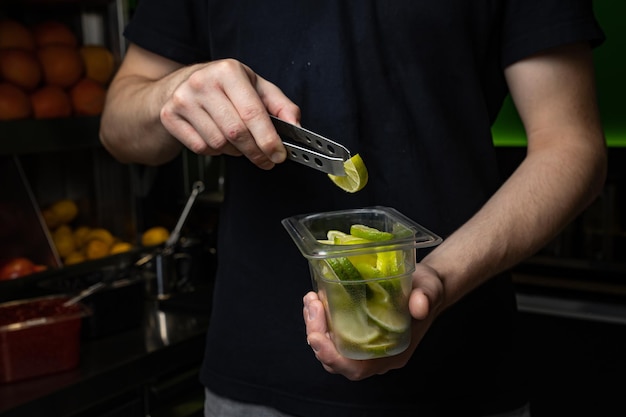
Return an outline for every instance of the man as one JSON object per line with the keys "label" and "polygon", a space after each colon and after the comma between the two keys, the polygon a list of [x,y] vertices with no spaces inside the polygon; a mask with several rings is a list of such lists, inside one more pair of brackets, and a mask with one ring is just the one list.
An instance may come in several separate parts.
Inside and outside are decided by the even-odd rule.
{"label": "man", "polygon": [[[598,195],[605,177],[606,155],[596,103],[591,48],[603,39],[587,0],[438,1],[409,0],[352,2],[343,0],[290,1],[142,0],[125,34],[132,44],[110,88],[101,128],[102,143],[120,161],[157,165],[173,159],[183,146],[203,155],[226,155],[226,197],[220,213],[216,286],[204,364],[200,377],[207,388],[206,416],[447,416],[528,415],[522,357],[515,349],[515,299],[508,269],[543,246]],[[412,344],[405,353],[389,358],[355,362],[339,355],[328,337],[321,303],[311,290],[307,265],[279,223],[290,215],[373,205],[392,206],[446,239],[429,253],[419,253],[410,302],[413,324]],[[370,172],[370,183],[357,194],[345,194],[320,173],[285,160],[285,150],[269,119],[268,113],[331,137],[362,156]],[[490,127],[510,91],[528,135],[528,156],[505,183],[498,175]],[[304,328],[300,300],[304,294]]]}

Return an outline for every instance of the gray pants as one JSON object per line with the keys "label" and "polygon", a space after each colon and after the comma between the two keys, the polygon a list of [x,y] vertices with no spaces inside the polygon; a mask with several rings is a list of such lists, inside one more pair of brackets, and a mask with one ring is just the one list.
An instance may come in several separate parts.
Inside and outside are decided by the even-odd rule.
{"label": "gray pants", "polygon": [[[263,406],[242,403],[230,400],[216,395],[208,390],[206,390],[205,409],[205,417],[294,417],[271,408]],[[520,409],[508,413],[489,416],[487,417],[530,417],[529,407],[525,406]]]}

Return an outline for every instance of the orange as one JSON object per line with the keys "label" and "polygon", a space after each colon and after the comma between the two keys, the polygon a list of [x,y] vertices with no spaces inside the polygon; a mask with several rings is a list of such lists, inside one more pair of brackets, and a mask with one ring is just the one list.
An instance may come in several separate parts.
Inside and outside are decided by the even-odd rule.
{"label": "orange", "polygon": [[109,251],[110,245],[103,241],[98,239],[95,239],[88,242],[85,249],[85,257],[90,260],[97,259],[105,257],[109,255]]}
{"label": "orange", "polygon": [[35,49],[34,37],[29,29],[18,21],[10,19],[0,20],[0,48],[19,48],[31,50]]}
{"label": "orange", "polygon": [[41,47],[38,51],[38,56],[43,70],[44,80],[47,84],[56,85],[65,88],[72,86],[84,75],[84,65],[77,48],[71,46],[60,44],[52,44]]}
{"label": "orange", "polygon": [[122,253],[130,251],[133,247],[132,244],[131,244],[127,242],[121,241],[113,244],[110,250],[110,255]]}
{"label": "orange", "polygon": [[87,226],[78,226],[74,231],[74,238],[77,248],[81,248],[85,245],[86,241],[88,235],[91,230],[91,228]]}
{"label": "orange", "polygon": [[169,231],[165,227],[159,226],[154,227],[150,228],[143,233],[141,238],[141,242],[143,246],[154,246],[159,245],[165,242],[169,237]]}
{"label": "orange", "polygon": [[10,48],[0,50],[0,78],[12,83],[28,91],[34,90],[40,82],[42,78],[42,70],[38,59],[34,52],[24,49]]}
{"label": "orange", "polygon": [[31,94],[30,97],[33,109],[33,114],[36,119],[44,119],[51,118],[70,117],[73,111],[71,101],[68,93],[60,87],[52,85],[46,85]]}
{"label": "orange", "polygon": [[39,47],[54,44],[61,44],[76,47],[78,44],[78,40],[76,36],[69,26],[59,21],[49,20],[35,24],[31,29],[35,43]]}
{"label": "orange", "polygon": [[43,218],[49,230],[51,230],[55,229],[61,224],[59,219],[57,215],[50,208],[46,208],[41,211],[41,213]]}
{"label": "orange", "polygon": [[63,199],[57,201],[50,206],[50,208],[56,215],[60,222],[60,223],[65,224],[72,222],[78,214],[78,207],[76,203],[72,200],[68,199]]}
{"label": "orange", "polygon": [[112,52],[104,46],[96,45],[85,45],[79,48],[79,51],[83,59],[86,77],[105,85],[109,82],[114,72],[115,66],[115,61]]}
{"label": "orange", "polygon": [[93,228],[87,233],[83,242],[87,243],[93,240],[100,240],[106,244],[107,248],[111,246],[115,239],[111,232],[104,228]]}
{"label": "orange", "polygon": [[75,244],[72,233],[62,233],[60,234],[53,234],[53,241],[58,253],[61,258],[65,258],[75,251]]}
{"label": "orange", "polygon": [[22,119],[30,117],[32,113],[32,108],[30,100],[28,96],[24,91],[12,84],[4,82],[5,83],[0,83],[0,120],[5,120]]}
{"label": "orange", "polygon": [[73,233],[71,227],[65,224],[62,224],[56,228],[52,233],[53,240],[57,239],[61,236],[72,236]]}
{"label": "orange", "polygon": [[81,252],[77,251],[70,253],[66,258],[65,256],[64,263],[66,265],[72,265],[85,261],[86,259],[85,255]]}
{"label": "orange", "polygon": [[99,83],[93,80],[87,78],[83,78],[74,85],[69,92],[75,115],[92,116],[101,114],[104,106],[106,95],[106,89]]}

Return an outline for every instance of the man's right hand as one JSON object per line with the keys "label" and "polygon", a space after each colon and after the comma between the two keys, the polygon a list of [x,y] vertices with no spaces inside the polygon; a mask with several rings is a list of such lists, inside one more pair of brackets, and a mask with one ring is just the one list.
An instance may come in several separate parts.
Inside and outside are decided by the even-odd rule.
{"label": "man's right hand", "polygon": [[181,144],[198,154],[244,156],[262,169],[269,169],[286,159],[286,151],[268,115],[272,114],[291,123],[299,124],[300,110],[277,86],[262,78],[241,62],[231,59],[227,59],[188,66],[184,66],[131,44],[118,72],[110,86],[101,125],[101,139],[106,148],[120,161],[157,165],[168,161],[178,154]]}

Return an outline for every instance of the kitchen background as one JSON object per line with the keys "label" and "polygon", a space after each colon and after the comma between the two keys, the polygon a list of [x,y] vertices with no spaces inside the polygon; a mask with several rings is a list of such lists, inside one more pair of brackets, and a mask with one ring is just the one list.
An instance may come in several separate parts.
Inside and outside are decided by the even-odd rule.
{"label": "kitchen background", "polygon": [[[8,313],[0,311],[0,416],[54,415],[65,416],[201,416],[202,390],[196,379],[209,312],[216,249],[214,235],[223,182],[220,158],[198,157],[188,152],[159,168],[117,164],[98,143],[98,126],[103,94],[126,48],[120,32],[134,9],[134,0],[10,0],[0,3],[0,265],[0,303],[10,306],[17,300],[50,298],[59,294],[75,295],[85,290],[100,288],[84,301],[89,311],[72,316],[83,324],[78,336],[51,319],[43,325],[43,335],[31,335],[31,327],[16,330],[2,323]],[[522,343],[532,355],[534,416],[626,414],[621,396],[624,391],[626,339],[626,237],[624,228],[626,120],[623,99],[626,95],[626,33],[621,22],[626,15],[626,2],[595,0],[594,7],[609,39],[595,53],[601,110],[609,148],[609,177],[602,196],[549,245],[514,271],[526,339]],[[524,136],[514,108],[508,101],[493,130],[504,174],[511,172],[524,155]],[[52,367],[53,360],[34,368],[29,357],[13,351],[12,343],[42,351],[62,352],[65,359]],[[180,235],[171,252],[164,251],[164,241],[180,226]],[[42,63],[41,74],[31,69],[33,56]],[[204,190],[195,196],[194,185],[201,181]],[[60,41],[65,47],[46,46]],[[6,52],[17,47],[21,53]]]}

